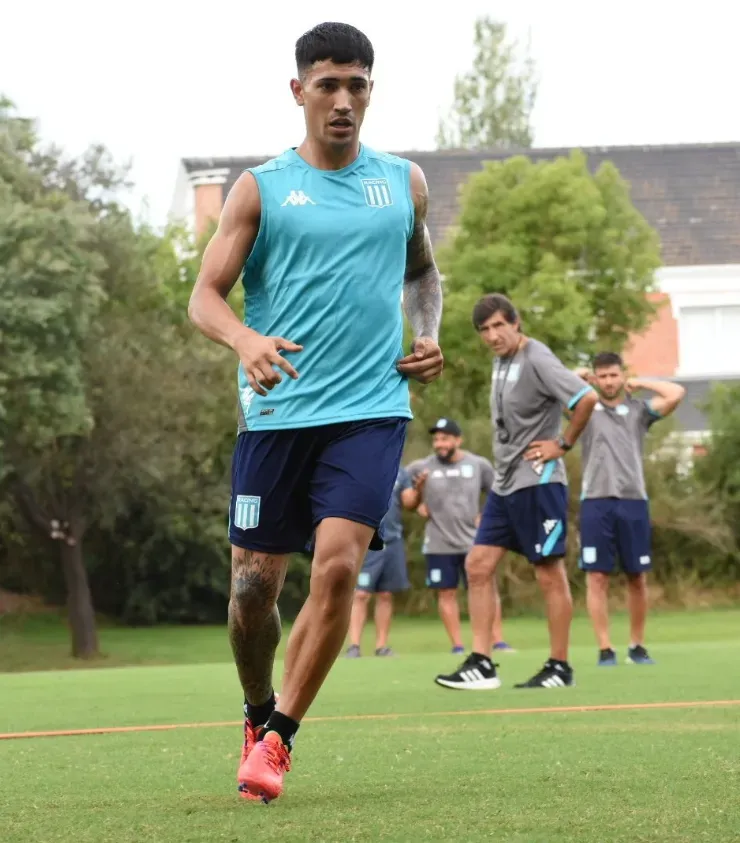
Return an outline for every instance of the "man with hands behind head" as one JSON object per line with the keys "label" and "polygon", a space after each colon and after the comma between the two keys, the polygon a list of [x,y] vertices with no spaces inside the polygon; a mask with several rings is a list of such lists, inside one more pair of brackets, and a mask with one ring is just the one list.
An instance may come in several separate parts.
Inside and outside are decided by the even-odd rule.
{"label": "man with hands behind head", "polygon": [[[599,400],[581,438],[583,459],[580,523],[580,566],[587,578],[587,604],[599,648],[598,666],[615,666],[618,660],[609,635],[608,600],[609,581],[618,556],[627,578],[628,605],[630,618],[630,642],[627,652],[627,662],[640,665],[654,664],[644,644],[647,609],[647,574],[652,569],[650,516],[643,467],[643,449],[645,436],[653,424],[671,414],[685,396],[684,387],[671,382],[627,377],[621,356],[613,352],[602,352],[593,359],[592,370],[581,369],[576,372],[598,390]],[[635,394],[643,389],[654,393],[649,399],[638,399]]]}

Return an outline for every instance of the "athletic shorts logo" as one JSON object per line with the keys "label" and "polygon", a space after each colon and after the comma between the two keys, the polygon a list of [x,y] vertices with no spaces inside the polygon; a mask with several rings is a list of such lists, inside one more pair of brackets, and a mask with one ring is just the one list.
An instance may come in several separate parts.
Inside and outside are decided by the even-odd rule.
{"label": "athletic shorts logo", "polygon": [[389,184],[387,179],[383,178],[377,179],[363,179],[361,180],[365,196],[366,204],[372,207],[386,207],[392,205],[393,201]]}
{"label": "athletic shorts logo", "polygon": [[584,547],[582,551],[582,557],[584,564],[594,564],[597,560],[597,551],[596,547]]}
{"label": "athletic shorts logo", "polygon": [[261,498],[257,496],[237,495],[234,510],[234,526],[243,530],[254,529],[259,525]]}
{"label": "athletic shorts logo", "polygon": [[641,556],[639,560],[641,565],[644,566],[650,565],[651,559],[652,558],[648,555],[643,555],[645,556]]}

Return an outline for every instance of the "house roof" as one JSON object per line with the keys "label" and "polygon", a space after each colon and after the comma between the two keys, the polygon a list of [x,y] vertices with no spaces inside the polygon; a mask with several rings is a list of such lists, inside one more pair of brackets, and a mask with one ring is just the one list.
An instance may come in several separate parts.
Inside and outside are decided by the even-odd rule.
{"label": "house roof", "polygon": [[[606,160],[611,160],[631,187],[633,202],[661,237],[663,265],[676,266],[740,263],[740,142],[736,143],[582,148],[593,170]],[[415,160],[424,170],[430,190],[429,227],[434,244],[440,242],[454,223],[458,212],[458,191],[461,184],[472,173],[480,170],[485,160],[501,160],[519,153],[495,151],[441,150],[401,152],[396,154]],[[227,170],[224,197],[244,169],[264,163],[271,155],[239,158],[183,159],[186,173],[214,169]],[[535,148],[521,151],[536,162],[569,154],[569,148]]]}

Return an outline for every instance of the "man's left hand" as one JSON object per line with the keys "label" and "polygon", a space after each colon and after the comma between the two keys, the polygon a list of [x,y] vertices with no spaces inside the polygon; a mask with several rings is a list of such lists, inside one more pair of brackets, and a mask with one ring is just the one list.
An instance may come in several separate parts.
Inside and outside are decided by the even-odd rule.
{"label": "man's left hand", "polygon": [[524,459],[536,462],[540,464],[563,457],[565,453],[556,440],[543,440],[532,442],[524,454]]}
{"label": "man's left hand", "polygon": [[439,377],[443,369],[444,361],[442,353],[438,343],[429,337],[420,337],[413,340],[411,353],[398,361],[397,368],[399,372],[424,384],[429,383]]}

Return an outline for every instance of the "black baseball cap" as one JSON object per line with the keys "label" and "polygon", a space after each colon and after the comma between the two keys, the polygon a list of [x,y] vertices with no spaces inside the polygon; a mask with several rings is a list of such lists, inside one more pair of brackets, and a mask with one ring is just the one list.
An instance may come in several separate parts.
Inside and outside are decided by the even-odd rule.
{"label": "black baseball cap", "polygon": [[450,434],[454,436],[462,436],[462,431],[459,425],[453,420],[449,418],[439,418],[435,425],[429,428],[429,433],[433,434],[437,432],[441,432]]}

